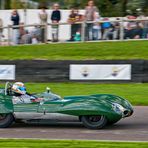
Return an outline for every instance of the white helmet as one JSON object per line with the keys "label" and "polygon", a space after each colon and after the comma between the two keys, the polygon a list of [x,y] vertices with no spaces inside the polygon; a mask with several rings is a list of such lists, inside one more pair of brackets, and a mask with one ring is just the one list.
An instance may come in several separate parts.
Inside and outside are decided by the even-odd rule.
{"label": "white helmet", "polygon": [[12,91],[16,93],[20,94],[24,95],[22,94],[26,94],[26,89],[24,83],[20,82],[15,82],[17,83],[14,83],[12,87]]}

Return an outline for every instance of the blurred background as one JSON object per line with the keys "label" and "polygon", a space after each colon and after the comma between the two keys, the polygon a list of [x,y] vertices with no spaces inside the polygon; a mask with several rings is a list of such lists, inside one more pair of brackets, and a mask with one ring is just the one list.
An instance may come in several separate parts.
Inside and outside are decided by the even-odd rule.
{"label": "blurred background", "polygon": [[[96,5],[99,9],[101,13],[101,16],[109,16],[107,17],[116,16],[125,16],[127,12],[127,10],[129,10],[134,13],[135,11],[136,13],[136,9],[141,9],[145,14],[146,16],[148,13],[148,0],[95,0],[95,3]],[[21,8],[28,9],[36,9],[40,7],[46,6],[47,8],[51,8],[53,3],[58,2],[60,5],[62,10],[63,9],[69,9],[72,7],[76,7],[80,9],[84,9],[86,5],[88,0],[0,0],[0,9],[23,9]]]}

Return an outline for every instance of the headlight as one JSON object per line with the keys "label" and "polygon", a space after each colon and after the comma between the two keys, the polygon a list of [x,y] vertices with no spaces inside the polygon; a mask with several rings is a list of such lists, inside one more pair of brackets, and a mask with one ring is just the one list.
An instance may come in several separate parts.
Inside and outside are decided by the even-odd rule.
{"label": "headlight", "polygon": [[125,100],[127,101],[124,101],[124,102],[128,109],[129,108],[133,109],[133,108],[129,101]]}
{"label": "headlight", "polygon": [[119,114],[123,114],[123,113],[125,110],[125,108],[119,104],[117,103],[112,103],[112,107],[115,112]]}

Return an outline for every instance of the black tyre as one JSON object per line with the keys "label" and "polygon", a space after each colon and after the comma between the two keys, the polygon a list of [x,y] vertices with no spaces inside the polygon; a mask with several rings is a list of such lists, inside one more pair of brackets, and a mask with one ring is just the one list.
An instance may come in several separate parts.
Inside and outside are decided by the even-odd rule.
{"label": "black tyre", "polygon": [[14,121],[14,116],[11,114],[0,114],[0,128],[5,128],[10,126],[10,124],[11,126]]}
{"label": "black tyre", "polygon": [[104,127],[107,123],[107,118],[105,116],[101,115],[93,115],[95,116],[90,115],[88,116],[82,116],[81,119],[82,122],[85,127],[92,129],[100,129]]}

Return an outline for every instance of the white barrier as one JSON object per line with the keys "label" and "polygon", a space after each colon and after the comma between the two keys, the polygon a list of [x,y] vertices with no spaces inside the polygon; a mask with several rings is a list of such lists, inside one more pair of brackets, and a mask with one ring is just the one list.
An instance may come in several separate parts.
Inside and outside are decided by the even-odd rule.
{"label": "white barrier", "polygon": [[[24,22],[26,20],[25,24],[27,28],[28,31],[32,30],[34,25],[36,24],[40,24],[40,20],[38,16],[40,10],[36,9],[27,9],[27,15],[25,20],[25,14],[23,9],[19,10],[18,11],[18,12],[20,16],[20,22]],[[71,25],[67,23],[67,20],[70,13],[70,10],[61,10],[61,14],[62,18],[59,25],[59,39],[60,41],[64,41],[70,39],[71,33]],[[142,19],[127,20],[126,18],[120,18],[120,20],[116,20],[115,18],[109,18],[109,19],[107,22],[120,22],[120,40],[123,40],[124,32],[124,26],[125,22],[134,21],[139,21],[144,20]],[[8,25],[12,25],[11,18],[11,14],[12,10],[0,10],[0,18],[2,18],[4,26],[4,27],[8,27]],[[51,39],[52,38],[51,36],[52,32],[51,27],[51,18],[50,20],[52,10],[47,10],[48,16],[48,25],[49,23],[47,30],[47,39]],[[3,33],[5,37],[3,38],[6,40],[8,40],[8,42],[11,42],[11,38],[12,34],[11,30],[7,28],[5,28]],[[85,39],[85,22],[81,22],[82,24],[82,41],[86,40]],[[85,11],[86,10],[80,10],[79,13],[83,15],[84,15]],[[106,21],[99,21],[101,22],[99,23],[104,22]],[[148,21],[148,17],[147,19],[144,19]]]}

